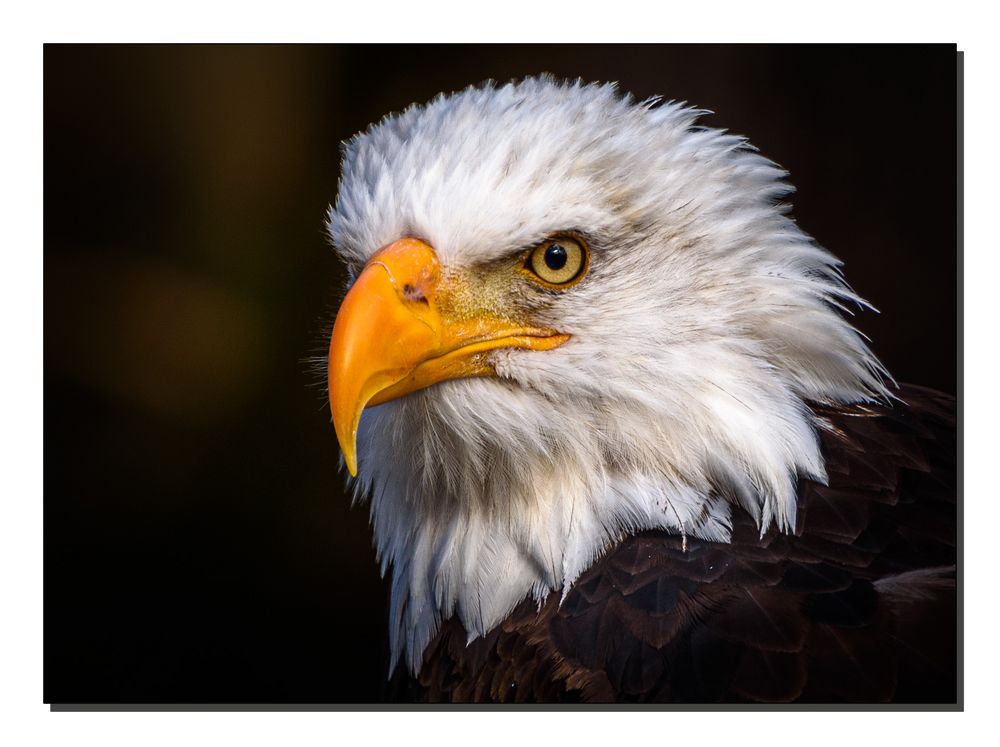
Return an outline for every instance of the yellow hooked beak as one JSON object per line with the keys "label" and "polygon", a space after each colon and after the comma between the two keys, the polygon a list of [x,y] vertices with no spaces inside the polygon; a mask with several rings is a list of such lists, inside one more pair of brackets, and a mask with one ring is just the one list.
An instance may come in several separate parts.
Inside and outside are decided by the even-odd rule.
{"label": "yellow hooked beak", "polygon": [[436,252],[424,242],[406,237],[376,252],[361,272],[340,307],[331,338],[328,365],[329,399],[336,433],[350,474],[357,476],[356,436],[361,414],[366,405],[375,406],[448,379],[494,375],[495,371],[487,359],[487,352],[498,348],[553,349],[568,340],[570,336],[506,320],[486,312],[454,315],[441,307],[442,275]]}

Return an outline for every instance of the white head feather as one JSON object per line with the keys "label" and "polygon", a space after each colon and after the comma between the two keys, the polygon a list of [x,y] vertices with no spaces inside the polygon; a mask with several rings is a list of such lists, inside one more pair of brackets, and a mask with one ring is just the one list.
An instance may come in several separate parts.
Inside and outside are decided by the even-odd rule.
{"label": "white head feather", "polygon": [[424,648],[442,620],[457,613],[471,638],[487,633],[529,594],[538,599],[569,586],[610,544],[640,529],[661,528],[722,542],[729,540],[732,503],[750,512],[762,529],[793,527],[797,478],[826,479],[810,402],[853,402],[887,397],[884,369],[837,309],[864,304],[842,280],[838,261],[798,228],[780,201],[792,191],[780,168],[757,153],[743,138],[696,125],[701,112],[676,103],[635,102],[611,85],[566,84],[545,77],[502,86],[470,88],[384,119],[346,144],[338,200],[329,217],[329,233],[338,252],[355,271],[382,246],[409,235],[433,245],[444,267],[466,267],[515,252],[559,231],[578,230],[589,239],[593,257],[587,279],[554,301],[538,322],[573,337],[552,351],[498,350],[492,354],[498,377],[448,381],[364,412],[358,435],[359,472],[354,494],[371,498],[371,516],[383,574],[392,567],[391,640],[393,663],[404,653],[412,671],[418,670]]}

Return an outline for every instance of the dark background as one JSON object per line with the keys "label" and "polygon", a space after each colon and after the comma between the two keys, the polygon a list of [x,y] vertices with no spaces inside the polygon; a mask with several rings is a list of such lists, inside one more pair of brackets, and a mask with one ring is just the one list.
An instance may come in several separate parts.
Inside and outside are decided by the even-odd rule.
{"label": "dark background", "polygon": [[543,71],[590,80],[615,80],[641,98],[658,93],[716,111],[705,123],[739,132],[791,172],[799,225],[845,261],[847,279],[883,313],[856,319],[895,378],[956,392],[956,54],[953,46],[356,46],[324,47],[46,46],[44,53],[45,176],[45,701],[52,702],[359,702],[379,700],[386,664],[386,586],[377,573],[365,508],[348,508],[323,386],[308,359],[323,352],[344,277],[323,236],[323,213],[335,197],[340,142],[384,114],[487,78],[505,79]]}

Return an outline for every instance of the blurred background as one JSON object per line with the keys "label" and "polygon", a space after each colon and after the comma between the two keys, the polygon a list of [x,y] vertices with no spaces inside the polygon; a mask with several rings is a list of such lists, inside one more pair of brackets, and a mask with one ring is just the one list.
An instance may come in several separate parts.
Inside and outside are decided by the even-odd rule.
{"label": "blurred background", "polygon": [[380,700],[386,672],[386,584],[378,577],[365,507],[349,508],[321,378],[309,358],[322,354],[346,278],[323,237],[323,214],[336,195],[340,142],[385,114],[488,78],[503,80],[544,71],[589,80],[616,80],[639,98],[660,94],[718,112],[704,122],[742,134],[791,173],[795,217],[807,232],[845,261],[846,278],[881,311],[855,320],[896,379],[956,392],[957,309],[956,54],[953,46],[111,46],[44,47],[45,310],[45,702],[370,702]]}

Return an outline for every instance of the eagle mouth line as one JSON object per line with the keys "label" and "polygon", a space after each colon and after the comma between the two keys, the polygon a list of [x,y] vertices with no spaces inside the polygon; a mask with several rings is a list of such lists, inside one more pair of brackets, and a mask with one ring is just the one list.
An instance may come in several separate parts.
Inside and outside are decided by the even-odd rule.
{"label": "eagle mouth line", "polygon": [[[485,354],[497,349],[524,349],[540,351],[554,349],[570,339],[570,335],[542,329],[528,328],[512,330],[497,336],[483,336],[475,339],[458,341],[427,357],[397,379],[372,395],[366,406],[373,407],[392,400],[418,389],[422,389],[444,380],[458,378],[476,378],[495,375],[495,371],[484,358]],[[445,372],[458,375],[440,375]]]}

